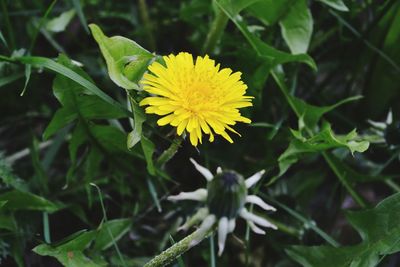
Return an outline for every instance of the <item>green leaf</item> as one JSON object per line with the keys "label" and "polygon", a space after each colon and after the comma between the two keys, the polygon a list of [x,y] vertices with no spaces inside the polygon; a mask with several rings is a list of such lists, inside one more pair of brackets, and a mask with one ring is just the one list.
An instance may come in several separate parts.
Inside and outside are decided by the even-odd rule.
{"label": "green leaf", "polygon": [[126,140],[127,136],[124,132],[117,128],[112,126],[96,125],[90,125],[90,131],[93,135],[96,141],[100,143],[102,147],[103,147],[110,153],[130,153],[126,146]]}
{"label": "green leaf", "polygon": [[271,46],[265,43],[252,33],[248,29],[248,28],[243,19],[238,13],[241,9],[247,6],[234,6],[234,8],[230,5],[230,1],[224,0],[217,0],[216,2],[219,6],[234,23],[242,33],[259,56],[266,61],[271,65],[271,67],[281,64],[291,62],[302,62],[308,64],[312,69],[316,70],[316,65],[314,61],[311,57],[306,54],[291,55],[291,54],[278,50]]}
{"label": "green leaf", "polygon": [[155,56],[133,41],[121,36],[115,36],[110,38],[104,35],[101,29],[95,24],[89,24],[92,34],[98,44],[103,55],[106,61],[109,75],[112,81],[119,86],[125,89],[133,89],[140,90],[137,84],[152,59]]}
{"label": "green leaf", "polygon": [[[119,109],[95,95],[94,95],[84,87],[78,83],[62,75],[58,74],[53,83],[53,92],[56,97],[63,106],[56,112],[44,133],[44,138],[47,139],[57,131],[78,118],[91,119],[104,119],[121,118],[127,116]],[[91,81],[90,77],[80,68],[72,63],[66,56],[61,55],[59,58],[59,63],[69,68],[88,80]]]}
{"label": "green leaf", "polygon": [[4,201],[0,201],[0,209],[9,201],[5,200]]}
{"label": "green leaf", "polygon": [[307,52],[311,37],[313,29],[313,21],[311,13],[308,8],[306,0],[296,0],[294,4],[292,4],[288,13],[280,22],[281,29],[282,35],[291,50],[292,54],[298,54]]}
{"label": "green leaf", "polygon": [[286,251],[290,257],[304,266],[315,267],[322,266],[326,267],[347,266],[355,267],[376,266],[380,256],[393,254],[400,251],[400,224],[398,223],[400,219],[400,192],[381,201],[375,208],[367,210],[354,212],[347,212],[346,216],[349,222],[359,233],[362,239],[361,243],[354,246],[335,248],[327,246],[312,247],[298,246],[294,246]]}
{"label": "green leaf", "polygon": [[355,129],[346,135],[335,135],[329,123],[324,123],[320,132],[309,138],[304,137],[300,131],[291,130],[293,138],[288,147],[285,151],[278,159],[280,170],[280,176],[293,164],[299,159],[302,154],[307,153],[312,153],[324,151],[330,149],[343,147],[349,149],[351,153],[358,152],[363,152],[367,150],[369,146],[369,141],[358,141],[358,137]]}
{"label": "green leaf", "polygon": [[75,15],[76,14],[75,10],[71,9],[71,10],[63,12],[59,16],[52,19],[47,22],[46,21],[45,28],[46,30],[52,32],[56,33],[64,31],[71,21]]}
{"label": "green leaf", "polygon": [[284,74],[282,68],[276,68],[270,72],[277,83],[279,88],[284,95],[289,104],[298,117],[302,119],[306,126],[311,129],[315,128],[315,127],[323,115],[336,108],[337,107],[350,102],[358,100],[362,98],[362,96],[354,96],[346,98],[332,105],[328,106],[316,106],[309,104],[302,100],[296,97],[291,95],[287,86],[285,82]]}
{"label": "green leaf", "polygon": [[106,223],[102,224],[95,241],[94,249],[97,250],[104,250],[108,248],[113,245],[114,242],[116,242],[128,232],[131,226],[132,220],[130,219],[114,219],[116,220],[107,221]]}
{"label": "green leaf", "polygon": [[144,114],[143,110],[137,103],[134,99],[129,96],[131,104],[133,110],[134,118],[133,130],[128,134],[127,143],[128,150],[134,147],[140,140],[142,135],[142,125],[143,123],[146,119],[145,112]]}
{"label": "green leaf", "polygon": [[342,11],[349,11],[348,7],[344,4],[342,0],[317,0],[337,10]]}
{"label": "green leaf", "polygon": [[273,25],[281,19],[285,17],[288,12],[288,6],[294,1],[290,0],[282,0],[278,1],[272,0],[265,0],[261,1],[258,1],[250,6],[246,9],[253,15],[266,25],[269,26]]}
{"label": "green leaf", "polygon": [[97,267],[102,266],[95,263],[84,255],[83,250],[88,247],[94,238],[96,233],[95,231],[83,232],[81,231],[75,234],[74,234],[62,241],[58,244],[52,245],[44,244],[37,246],[33,249],[34,252],[42,256],[51,256],[56,258],[62,264],[67,267]]}
{"label": "green leaf", "polygon": [[155,175],[156,173],[153,160],[153,155],[155,148],[155,146],[153,142],[149,139],[143,135],[142,134],[141,140],[141,144],[145,158],[147,165],[147,169],[150,175]]}
{"label": "green leaf", "polygon": [[56,211],[62,208],[63,206],[54,203],[42,197],[32,194],[33,193],[24,192],[16,190],[12,190],[2,194],[0,194],[0,201],[8,201],[2,209],[15,210],[32,210],[45,211],[51,213]]}
{"label": "green leaf", "polygon": [[67,67],[52,60],[48,58],[40,57],[19,57],[13,58],[1,57],[0,59],[5,60],[18,61],[25,64],[31,64],[36,67],[42,67],[56,72],[72,80],[100,98],[106,102],[110,104],[128,116],[132,116],[131,112],[128,110],[118,102],[110,97],[89,80]]}

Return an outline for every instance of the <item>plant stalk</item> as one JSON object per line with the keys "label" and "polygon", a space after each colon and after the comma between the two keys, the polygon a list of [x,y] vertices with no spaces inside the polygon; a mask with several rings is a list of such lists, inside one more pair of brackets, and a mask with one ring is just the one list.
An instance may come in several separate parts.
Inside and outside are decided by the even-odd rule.
{"label": "plant stalk", "polygon": [[215,16],[203,47],[203,53],[210,53],[214,50],[216,45],[220,39],[227,24],[228,20],[228,18],[226,14],[218,7],[217,6],[218,9]]}
{"label": "plant stalk", "polygon": [[144,267],[160,267],[165,266],[171,263],[175,260],[181,255],[190,249],[198,244],[214,231],[215,227],[211,227],[209,230],[203,233],[203,231],[197,230],[161,253],[144,265]]}

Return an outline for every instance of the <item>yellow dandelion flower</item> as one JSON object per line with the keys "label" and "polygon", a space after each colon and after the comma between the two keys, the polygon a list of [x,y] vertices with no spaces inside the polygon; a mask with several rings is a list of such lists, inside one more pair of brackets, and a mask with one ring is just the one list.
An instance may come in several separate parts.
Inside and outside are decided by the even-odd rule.
{"label": "yellow dandelion flower", "polygon": [[141,82],[145,91],[153,95],[144,99],[140,103],[141,107],[147,105],[145,112],[162,116],[157,122],[160,127],[169,124],[177,128],[177,134],[181,135],[185,129],[189,134],[192,145],[197,146],[198,142],[202,143],[202,131],[209,136],[209,141],[213,143],[214,133],[222,136],[231,143],[234,142],[225,130],[239,134],[231,127],[238,122],[251,123],[250,119],[241,116],[239,108],[252,106],[251,100],[253,97],[245,95],[247,87],[241,80],[241,72],[234,72],[229,68],[220,69],[220,65],[207,56],[197,58],[195,63],[192,54],[182,52],[177,55],[164,56],[165,66],[157,62],[152,63],[148,68],[150,73],[145,73]]}

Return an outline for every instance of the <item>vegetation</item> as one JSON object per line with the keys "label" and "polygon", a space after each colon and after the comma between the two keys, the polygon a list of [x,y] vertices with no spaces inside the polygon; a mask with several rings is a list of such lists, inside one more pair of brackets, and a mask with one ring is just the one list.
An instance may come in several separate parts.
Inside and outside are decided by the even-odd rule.
{"label": "vegetation", "polygon": [[[0,266],[9,266],[165,266],[278,266],[342,267],[400,266],[400,187],[399,183],[400,137],[400,2],[395,0],[279,0],[252,0],[116,1],[94,0],[46,1],[0,0]],[[166,71],[168,75],[161,77],[169,55],[177,55],[181,52],[203,57],[208,67],[197,76],[189,71],[190,60]],[[161,117],[179,109],[173,97],[186,95],[179,99],[190,117]],[[214,74],[228,67],[234,71],[213,81]],[[206,55],[220,64],[220,69],[206,60]],[[217,112],[207,114],[205,106]],[[200,201],[175,201],[192,198]]]}

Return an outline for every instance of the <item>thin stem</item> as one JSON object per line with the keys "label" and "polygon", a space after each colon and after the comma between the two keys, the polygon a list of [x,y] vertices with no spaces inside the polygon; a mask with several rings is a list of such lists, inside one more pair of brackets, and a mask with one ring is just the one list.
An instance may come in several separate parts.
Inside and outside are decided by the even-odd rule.
{"label": "thin stem", "polygon": [[214,231],[215,227],[211,227],[209,230],[204,233],[198,229],[194,232],[186,237],[163,252],[154,258],[144,265],[144,267],[160,267],[165,266],[171,263],[181,255],[187,251],[191,248],[199,243],[203,240],[210,234]]}
{"label": "thin stem", "polygon": [[345,175],[344,175],[337,169],[335,164],[332,161],[328,153],[326,152],[321,152],[325,160],[328,164],[332,170],[339,179],[340,181],[344,186],[352,197],[362,208],[366,208],[367,207],[367,203],[365,201],[362,197],[362,196],[357,193],[351,186],[346,179]]}
{"label": "thin stem", "polygon": [[155,38],[152,31],[152,24],[150,19],[146,2],[146,0],[139,0],[139,8],[140,12],[146,32],[148,39],[148,43],[150,50],[154,51],[156,49],[156,45]]}
{"label": "thin stem", "polygon": [[221,37],[226,26],[228,21],[228,18],[226,14],[218,7],[216,8],[218,8],[210,29],[203,47],[203,52],[206,53],[212,53],[216,45]]}
{"label": "thin stem", "polygon": [[180,136],[177,136],[172,142],[169,148],[164,151],[157,160],[156,163],[157,166],[161,166],[163,165],[171,159],[177,152],[183,140],[184,139]]}

